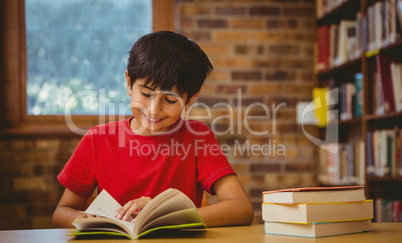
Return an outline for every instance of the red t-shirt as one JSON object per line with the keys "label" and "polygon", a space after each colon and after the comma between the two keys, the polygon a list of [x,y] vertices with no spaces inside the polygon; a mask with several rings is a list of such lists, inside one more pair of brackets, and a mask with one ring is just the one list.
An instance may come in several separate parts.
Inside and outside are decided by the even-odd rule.
{"label": "red t-shirt", "polygon": [[85,134],[69,160],[62,171],[58,176],[58,180],[68,189],[81,196],[90,196],[97,185],[100,191],[106,189],[119,203],[123,205],[130,200],[143,196],[154,197],[168,188],[177,188],[187,195],[199,208],[204,190],[214,195],[212,186],[215,181],[226,175],[235,173],[226,158],[213,133],[203,122],[179,119],[165,134],[154,136],[143,136],[135,134],[130,128],[130,119],[110,123],[92,128]]}

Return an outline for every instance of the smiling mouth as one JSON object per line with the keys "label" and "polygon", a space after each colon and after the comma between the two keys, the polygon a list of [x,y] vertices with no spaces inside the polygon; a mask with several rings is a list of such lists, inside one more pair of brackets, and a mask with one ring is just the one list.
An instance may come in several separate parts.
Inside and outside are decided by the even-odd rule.
{"label": "smiling mouth", "polygon": [[146,115],[143,113],[142,114],[146,121],[153,123],[159,123],[163,121],[164,119],[165,118],[161,119],[151,118]]}

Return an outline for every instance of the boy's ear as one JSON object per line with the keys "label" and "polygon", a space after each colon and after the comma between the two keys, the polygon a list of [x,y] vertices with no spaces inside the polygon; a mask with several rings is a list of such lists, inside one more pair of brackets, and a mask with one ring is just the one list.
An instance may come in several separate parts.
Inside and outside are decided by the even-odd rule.
{"label": "boy's ear", "polygon": [[190,106],[194,100],[198,97],[199,93],[200,92],[198,92],[194,94],[188,101],[185,106],[184,110],[187,111]]}
{"label": "boy's ear", "polygon": [[125,76],[127,84],[127,92],[130,97],[132,95],[132,91],[131,82],[130,78],[128,74],[128,70],[125,70]]}

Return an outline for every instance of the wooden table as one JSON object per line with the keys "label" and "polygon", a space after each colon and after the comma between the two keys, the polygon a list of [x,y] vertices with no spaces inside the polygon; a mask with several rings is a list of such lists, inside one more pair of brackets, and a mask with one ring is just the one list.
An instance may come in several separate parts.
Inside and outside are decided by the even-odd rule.
{"label": "wooden table", "polygon": [[[307,243],[317,242],[328,243],[332,242],[337,243],[341,242],[344,243],[351,242],[355,243],[360,242],[377,242],[382,243],[395,242],[402,243],[402,223],[372,223],[373,232],[369,232],[321,238],[311,238],[271,235],[266,235],[263,229],[263,225],[258,225],[235,227],[230,227],[210,228],[203,232],[197,233],[183,233],[172,235],[165,235],[158,238],[143,239],[139,241],[146,243],[161,242],[189,242],[190,239],[192,243],[202,242],[206,243],[210,242],[229,243],[249,243],[268,242],[272,243],[276,242]],[[73,229],[42,229],[38,230],[20,230],[0,231],[0,243],[29,242],[29,243],[38,242],[43,243],[50,242],[76,242],[80,243],[95,242],[97,240],[74,240],[74,237],[65,235]],[[112,242],[127,242],[130,240],[118,240],[109,239],[100,241],[103,243]]]}

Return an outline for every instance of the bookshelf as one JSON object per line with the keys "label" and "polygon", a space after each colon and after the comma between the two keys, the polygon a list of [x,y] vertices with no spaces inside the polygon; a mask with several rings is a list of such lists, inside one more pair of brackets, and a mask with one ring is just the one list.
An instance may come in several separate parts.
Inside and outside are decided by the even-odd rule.
{"label": "bookshelf", "polygon": [[[332,186],[364,184],[366,188],[366,197],[376,201],[381,199],[402,201],[402,104],[398,102],[402,96],[402,63],[402,12],[398,12],[397,6],[402,4],[402,0],[316,0],[317,32],[315,72],[315,84],[317,88],[328,87],[328,91],[337,89],[337,105],[328,107],[337,115],[328,118],[328,123],[326,127],[320,128],[321,139],[333,144],[323,144],[323,146],[331,146],[335,143],[341,148],[338,155],[330,156],[328,151],[320,147],[318,169],[318,181],[321,186]],[[336,125],[338,129],[338,140],[334,142],[325,137],[327,130]],[[358,87],[357,79],[361,79],[361,92]],[[349,110],[349,114],[342,114],[345,109]],[[361,108],[361,113],[355,112]],[[340,171],[334,172],[334,168]]]}

